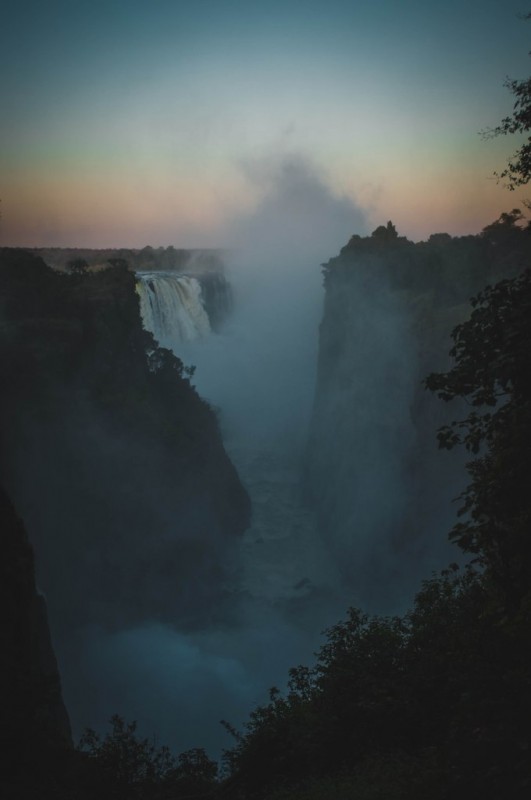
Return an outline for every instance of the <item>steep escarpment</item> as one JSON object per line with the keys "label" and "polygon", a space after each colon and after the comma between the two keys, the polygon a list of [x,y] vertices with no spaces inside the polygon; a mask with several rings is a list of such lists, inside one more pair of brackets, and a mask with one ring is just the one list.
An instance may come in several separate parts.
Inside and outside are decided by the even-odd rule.
{"label": "steep escarpment", "polygon": [[0,717],[2,721],[0,786],[6,791],[24,770],[34,767],[34,762],[67,750],[72,746],[69,722],[62,698],[59,674],[51,643],[45,599],[36,589],[33,554],[25,529],[5,491],[0,486],[0,538],[2,554],[0,561],[0,616],[2,635],[2,645],[0,649]]}
{"label": "steep escarpment", "polygon": [[455,238],[441,233],[418,245],[398,236],[391,223],[376,230],[370,238],[353,237],[337,256],[324,265],[325,305],[320,331],[318,377],[306,472],[306,484],[311,501],[318,513],[321,529],[333,552],[340,555],[345,581],[352,586],[358,602],[370,609],[387,612],[401,606],[413,582],[446,562],[451,555],[445,540],[456,508],[451,502],[462,490],[458,458],[454,453],[437,452],[435,430],[458,413],[456,402],[445,408],[423,390],[422,381],[430,371],[446,368],[450,341],[448,332],[468,315],[468,298],[489,283],[518,273],[529,260],[531,245],[529,233],[517,226],[518,214],[504,215],[480,235]]}
{"label": "steep escarpment", "polygon": [[95,273],[61,274],[47,267],[41,259],[19,250],[3,250],[0,263],[2,337],[0,343],[5,388],[1,398],[2,478],[30,528],[37,557],[39,582],[47,596],[54,630],[71,630],[87,623],[110,627],[140,623],[146,619],[193,627],[222,612],[230,597],[225,588],[230,576],[232,549],[249,520],[249,500],[225,452],[215,416],[190,383],[190,372],[172,353],[159,347],[142,326],[134,275],[123,264]]}

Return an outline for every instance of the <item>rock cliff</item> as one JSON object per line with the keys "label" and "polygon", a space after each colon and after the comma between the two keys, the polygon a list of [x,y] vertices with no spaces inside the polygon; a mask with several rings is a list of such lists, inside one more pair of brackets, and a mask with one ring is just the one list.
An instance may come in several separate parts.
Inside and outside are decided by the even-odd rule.
{"label": "rock cliff", "polygon": [[0,783],[4,788],[24,770],[29,768],[36,758],[42,759],[43,754],[63,751],[72,747],[69,719],[62,699],[59,673],[51,642],[45,599],[36,589],[33,553],[25,529],[5,491],[0,486],[0,535],[2,554],[0,561],[0,621],[2,633],[2,645],[0,649],[0,717],[2,721],[0,750],[3,767],[0,771]]}
{"label": "rock cliff", "polygon": [[214,412],[197,394],[181,361],[159,346],[142,327],[134,274],[121,265],[98,272],[70,275],[53,271],[40,258],[19,250],[3,250],[0,255],[1,322],[0,353],[4,366],[5,390],[1,398],[2,478],[27,522],[37,554],[39,581],[47,595],[54,630],[70,629],[89,623],[112,627],[151,619],[191,627],[224,612],[234,544],[249,522],[249,500],[225,452]]}
{"label": "rock cliff", "polygon": [[422,382],[429,372],[447,367],[451,329],[470,314],[469,298],[489,283],[517,273],[530,261],[531,236],[508,214],[477,236],[454,238],[441,233],[418,245],[398,236],[391,223],[376,230],[370,238],[355,237],[324,266],[325,304],[320,330],[318,376],[306,471],[306,485],[309,497],[318,514],[323,536],[343,565],[344,579],[352,589],[353,600],[366,608],[386,613],[396,611],[407,599],[408,588],[434,569],[456,557],[445,541],[457,509],[451,501],[462,491],[455,453],[437,452],[436,430],[457,412],[455,405],[448,408],[424,391]]}

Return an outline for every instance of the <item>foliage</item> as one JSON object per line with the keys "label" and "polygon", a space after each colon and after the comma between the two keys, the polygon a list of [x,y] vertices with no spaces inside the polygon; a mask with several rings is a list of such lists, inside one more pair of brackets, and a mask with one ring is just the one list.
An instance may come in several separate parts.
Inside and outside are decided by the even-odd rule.
{"label": "foliage", "polygon": [[[485,131],[484,136],[489,137],[502,135],[529,134],[531,130],[531,78],[521,80],[507,79],[505,85],[514,97],[513,113],[503,119],[496,128]],[[526,141],[515,153],[508,163],[507,167],[496,177],[507,180],[507,187],[512,191],[519,187],[527,184],[531,178],[531,136],[528,135]],[[531,19],[531,14],[527,14],[525,19]]]}
{"label": "foliage", "polygon": [[120,270],[129,270],[129,265],[127,260],[120,257],[108,258],[108,263],[114,268]]}
{"label": "foliage", "polygon": [[497,220],[487,226],[482,230],[481,237],[492,244],[499,245],[514,235],[515,231],[520,224],[524,222],[524,216],[518,207],[509,212],[503,212]]}
{"label": "foliage", "polygon": [[124,787],[130,796],[141,796],[146,788],[163,781],[175,767],[175,763],[167,747],[158,748],[146,739],[137,739],[136,734],[136,722],[128,723],[115,714],[110,720],[112,731],[103,740],[93,729],[87,729],[81,738],[80,749],[92,759],[97,759],[99,766],[116,785]]}
{"label": "foliage", "polygon": [[[225,756],[232,798],[279,800],[320,800],[332,796],[346,798],[428,797],[432,798],[522,796],[531,783],[528,721],[531,710],[531,674],[524,654],[531,651],[531,568],[530,545],[531,499],[529,493],[531,434],[531,271],[488,287],[473,300],[471,319],[454,329],[453,370],[428,376],[426,384],[444,400],[465,399],[469,413],[439,431],[441,447],[463,446],[476,458],[467,466],[473,481],[464,494],[464,512],[470,516],[455,527],[452,538],[479,563],[461,570],[455,565],[424,583],[410,612],[401,617],[371,617],[351,608],[346,619],[329,629],[314,666],[291,669],[286,695],[272,689],[269,703],[254,710],[233,748]],[[492,245],[526,233],[518,229],[519,214],[513,210],[484,234]]]}
{"label": "foliage", "polygon": [[386,226],[381,225],[374,230],[371,235],[373,238],[379,240],[383,242],[392,242],[399,238],[396,228],[392,222],[389,220]]}
{"label": "foliage", "polygon": [[461,574],[455,567],[424,583],[412,610],[402,618],[369,617],[351,608],[346,620],[330,629],[313,668],[301,667],[292,670],[286,696],[273,689],[269,703],[256,709],[225,760],[230,776],[226,785],[230,798],[274,798],[278,800],[323,800],[331,796],[350,798],[386,798],[394,781],[393,796],[408,798],[450,798],[468,791],[472,797],[495,797],[504,787],[517,793],[531,777],[526,757],[529,740],[527,721],[530,708],[529,673],[521,657],[530,634],[500,625],[495,612],[489,611],[489,591],[483,577],[470,569]]}
{"label": "foliage", "polygon": [[385,758],[375,757],[367,760],[350,771],[342,774],[309,780],[295,788],[280,789],[267,796],[267,800],[387,800],[427,800],[438,800],[442,795],[439,771],[431,763],[429,754],[420,758],[408,757],[404,755],[389,755]]}
{"label": "foliage", "polygon": [[[89,622],[118,625],[151,617],[193,624],[212,616],[212,607],[220,617],[231,598],[226,590],[227,551],[248,522],[249,501],[224,450],[216,417],[189,382],[193,371],[168,350],[164,350],[143,327],[134,273],[121,263],[76,275],[48,269],[41,259],[21,250],[0,249],[0,310],[3,322],[0,346],[4,388],[0,396],[2,452],[2,469],[20,483],[19,494],[32,500],[19,508],[31,524],[32,537],[40,553],[41,578],[51,612],[65,628]],[[192,590],[197,602],[187,602]]]}
{"label": "foliage", "polygon": [[103,738],[90,728],[86,730],[80,741],[79,750],[85,753],[99,777],[103,791],[110,791],[113,798],[139,798],[153,800],[185,797],[192,798],[212,794],[217,784],[217,764],[210,759],[203,749],[196,748],[174,757],[166,746],[158,747],[146,738],[138,738],[136,731],[136,722],[126,722],[117,714],[110,719],[111,731]]}
{"label": "foliage", "polygon": [[444,400],[465,399],[470,410],[465,417],[441,428],[438,435],[440,447],[449,449],[462,444],[475,458],[466,466],[472,481],[462,495],[463,504],[460,513],[465,518],[453,528],[451,537],[465,552],[473,554],[499,588],[504,603],[519,605],[529,594],[531,583],[531,499],[529,493],[531,433],[531,270],[526,270],[520,277],[490,286],[472,300],[473,312],[468,321],[456,327],[453,333],[454,345],[450,353],[456,363],[448,373],[432,374],[426,379],[426,386]]}
{"label": "foliage", "polygon": [[83,258],[76,258],[68,261],[67,266],[68,271],[73,274],[82,275],[86,273],[88,269],[88,262]]}

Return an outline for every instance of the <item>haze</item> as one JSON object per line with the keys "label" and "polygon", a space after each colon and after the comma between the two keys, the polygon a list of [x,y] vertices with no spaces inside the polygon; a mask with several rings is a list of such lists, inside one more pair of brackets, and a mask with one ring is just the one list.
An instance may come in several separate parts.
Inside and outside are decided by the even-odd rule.
{"label": "haze", "polygon": [[[528,10],[513,0],[422,2],[273,0],[268,3],[198,0],[194,3],[53,0],[6,5],[0,33],[0,60],[3,76],[0,145],[0,244],[16,246],[111,247],[230,247],[229,275],[236,297],[235,313],[220,336],[177,352],[199,368],[195,379],[199,392],[219,408],[226,445],[247,486],[252,483],[241,444],[281,443],[283,462],[274,451],[269,481],[293,477],[305,442],[314,394],[318,326],[322,311],[320,263],[337,254],[353,233],[366,234],[391,218],[401,235],[420,240],[435,232],[474,233],[522,200],[517,192],[512,196],[492,178],[519,144],[513,139],[483,140],[479,133],[511,112],[512,100],[503,80],[528,74],[528,27],[518,15]],[[351,600],[368,601],[368,588],[354,574],[357,596],[335,574],[345,551],[339,541],[331,567],[315,545],[313,582],[327,599],[298,615],[255,591],[232,627],[183,632],[154,621],[112,633],[91,627],[57,643],[66,700],[77,734],[87,723],[100,728],[115,709],[177,748],[203,744],[216,750],[224,743],[217,719],[227,716],[238,725],[272,682],[281,682],[289,666],[311,658],[323,627],[336,621]],[[401,513],[408,488],[400,472],[410,431],[404,424],[395,453],[391,436],[374,425],[397,407],[406,413],[411,401],[414,348],[405,332],[404,308],[380,286],[374,295],[359,293],[355,312],[374,335],[358,365],[367,432],[362,451],[369,464],[360,513],[366,531],[382,528]],[[384,568],[399,575],[379,599],[385,610],[401,610],[424,575],[447,559],[431,552],[411,566],[410,553],[389,556]],[[395,394],[375,402],[370,382],[376,363],[399,365],[402,383],[395,382]],[[377,487],[374,463],[386,453],[385,503],[376,502],[365,486]],[[387,541],[363,544],[363,556],[383,559]],[[257,536],[247,546],[265,549]],[[447,531],[446,517],[436,522]]]}

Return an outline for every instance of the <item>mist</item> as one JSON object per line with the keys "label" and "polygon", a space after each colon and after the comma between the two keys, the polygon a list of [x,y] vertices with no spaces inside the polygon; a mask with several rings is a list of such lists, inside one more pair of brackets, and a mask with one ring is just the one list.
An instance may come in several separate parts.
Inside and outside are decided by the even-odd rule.
{"label": "mist", "polygon": [[[342,307],[342,298],[329,291],[327,300],[341,316],[340,326],[329,313],[321,328],[322,358],[306,469],[314,500],[321,510],[320,526],[328,531],[327,543],[349,593],[349,603],[371,613],[392,614],[403,613],[409,607],[422,579],[455,557],[446,537],[456,511],[450,500],[459,493],[455,453],[446,458],[436,452],[436,399],[425,396],[422,383],[421,341],[415,328],[410,292],[397,287],[393,277],[394,263],[389,270],[359,256],[349,278],[348,309]],[[426,404],[428,431],[421,429],[415,406]],[[437,473],[426,479],[434,457],[437,461]]]}
{"label": "mist", "polygon": [[[240,618],[238,624],[186,633],[156,622],[111,633],[98,628],[81,629],[68,643],[61,646],[60,657],[63,669],[63,692],[72,717],[76,737],[87,725],[102,732],[111,713],[119,713],[129,720],[138,720],[140,734],[168,745],[177,752],[196,747],[205,747],[213,757],[220,757],[222,748],[233,746],[234,741],[220,723],[225,720],[240,729],[255,706],[267,700],[267,689],[275,683],[283,685],[290,667],[311,656],[319,641],[318,632],[313,635],[286,621],[280,614],[255,608],[253,619]],[[247,614],[253,609],[250,602]]]}
{"label": "mist", "polygon": [[315,167],[301,155],[279,155],[241,164],[241,170],[261,199],[249,215],[232,220],[227,273],[234,295],[234,310],[220,333],[192,342],[160,341],[188,364],[197,366],[193,381],[200,394],[216,409],[227,449],[253,502],[253,521],[237,552],[233,554],[231,586],[232,609],[225,622],[197,624],[194,630],[181,630],[178,624],[162,624],[158,618],[112,632],[91,625],[78,630],[73,638],[58,643],[58,653],[64,676],[64,694],[78,736],[86,724],[101,730],[105,719],[115,712],[139,722],[140,733],[157,736],[176,750],[205,745],[216,757],[232,740],[218,722],[223,718],[239,728],[255,705],[266,700],[270,685],[285,685],[289,667],[312,661],[324,628],[336,622],[348,603],[335,562],[316,528],[312,512],[303,503],[300,483],[301,467],[314,398],[319,323],[322,313],[323,290],[320,264],[355,232],[366,232],[365,212],[347,199],[335,196]]}
{"label": "mist", "polygon": [[[409,414],[415,390],[416,347],[409,331],[407,304],[381,277],[361,277],[349,315],[351,352],[332,396],[316,396],[319,328],[323,315],[323,279],[321,264],[338,253],[354,233],[367,234],[366,211],[347,198],[335,195],[318,169],[302,155],[282,153],[239,164],[258,202],[247,214],[232,219],[226,254],[227,274],[234,296],[234,310],[219,331],[193,341],[161,339],[185,364],[197,367],[192,382],[216,412],[227,451],[252,501],[252,521],[243,537],[230,539],[208,520],[208,509],[195,507],[197,487],[174,487],[171,459],[151,451],[149,439],[130,441],[101,427],[81,405],[71,414],[71,452],[54,447],[64,465],[47,476],[47,455],[61,434],[51,427],[20,454],[22,471],[28,462],[43,479],[39,484],[40,505],[30,484],[20,504],[33,507],[30,529],[50,491],[60,499],[82,451],[86,462],[81,471],[82,507],[90,507],[89,523],[81,519],[80,530],[93,528],[106,556],[110,552],[109,573],[94,575],[86,569],[86,595],[52,621],[65,696],[76,738],[89,725],[102,733],[112,713],[138,722],[140,735],[153,736],[177,751],[204,746],[216,757],[233,742],[219,722],[223,718],[239,729],[255,706],[266,701],[270,686],[285,687],[289,667],[312,662],[324,630],[343,617],[349,605],[397,614],[410,600],[426,560],[413,564],[416,545],[404,548],[396,541],[396,521],[405,514],[412,480],[403,471],[415,439]],[[340,470],[329,502],[344,518],[324,526],[308,503],[307,481],[310,429],[325,406],[333,428],[321,430],[312,478],[319,484],[330,470]],[[128,541],[136,570],[116,585],[112,563],[115,532]],[[67,582],[52,550],[44,557],[60,577],[53,591],[53,608],[60,607],[60,592]],[[95,505],[90,473],[100,471],[105,497]],[[53,534],[57,514],[51,501],[45,538]],[[63,502],[74,520],[78,495]],[[176,494],[184,504],[186,520],[175,511]],[[145,487],[145,473],[157,474],[156,486]],[[90,596],[92,584],[102,590],[103,602]],[[345,454],[342,442],[353,439],[357,445]],[[98,622],[103,607],[109,625]]]}
{"label": "mist", "polygon": [[365,212],[348,198],[336,197],[328,187],[324,178],[310,160],[300,155],[279,154],[241,163],[241,171],[261,200],[248,215],[235,218],[228,226],[229,258],[228,276],[235,295],[234,313],[221,334],[188,347],[178,346],[180,356],[198,366],[194,381],[200,393],[221,410],[221,421],[227,439],[242,437],[267,439],[270,445],[287,438],[300,445],[305,436],[314,396],[318,333],[323,297],[321,263],[335,253],[354,232],[365,233],[367,229]]}

